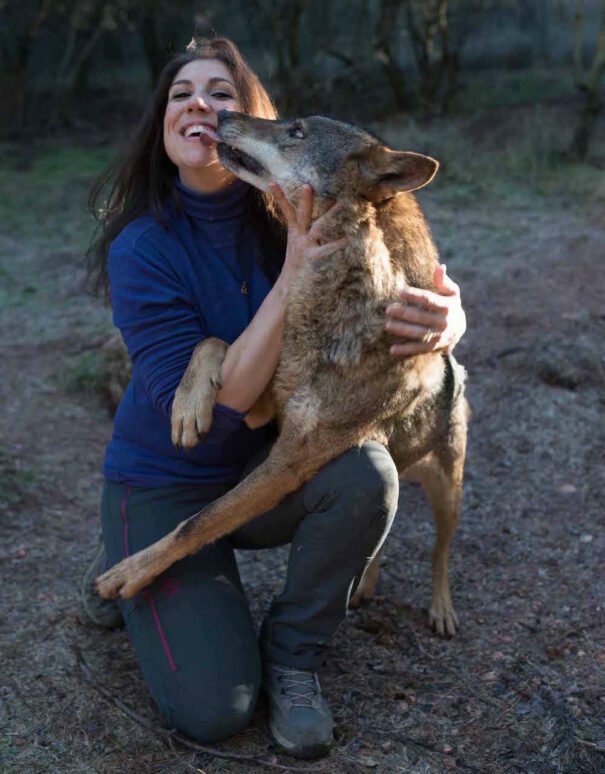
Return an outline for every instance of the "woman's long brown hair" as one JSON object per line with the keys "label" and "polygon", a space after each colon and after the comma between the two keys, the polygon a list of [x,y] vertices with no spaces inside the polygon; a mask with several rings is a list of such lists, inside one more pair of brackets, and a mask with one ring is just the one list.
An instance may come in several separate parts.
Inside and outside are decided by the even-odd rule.
{"label": "woman's long brown hair", "polygon": [[[88,204],[99,224],[87,253],[89,274],[93,291],[104,294],[109,301],[109,284],[107,270],[107,257],[111,243],[128,224],[148,211],[160,223],[164,222],[164,206],[172,196],[179,201],[173,183],[178,170],[165,153],[163,138],[163,123],[170,87],[176,75],[183,66],[198,59],[217,59],[227,67],[232,75],[243,112],[272,120],[277,117],[276,109],[260,81],[245,61],[235,44],[230,39],[218,37],[210,40],[193,39],[184,53],[173,57],[162,70],[152,99],[124,152],[99,177],[92,186]],[[283,251],[285,247],[285,234],[269,198],[256,190],[251,202],[258,223],[261,242],[268,240],[273,243],[269,252]],[[268,273],[274,275],[278,267],[266,266]]]}

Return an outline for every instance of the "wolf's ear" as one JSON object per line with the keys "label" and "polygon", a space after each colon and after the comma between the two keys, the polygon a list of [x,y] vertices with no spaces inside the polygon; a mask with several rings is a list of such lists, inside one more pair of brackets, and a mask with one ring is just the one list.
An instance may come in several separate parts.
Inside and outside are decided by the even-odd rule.
{"label": "wolf's ear", "polygon": [[412,152],[398,152],[381,145],[376,145],[366,152],[359,159],[362,192],[369,200],[377,202],[385,200],[400,192],[409,192],[420,188],[428,184],[436,174],[439,165],[437,161],[428,156]]}

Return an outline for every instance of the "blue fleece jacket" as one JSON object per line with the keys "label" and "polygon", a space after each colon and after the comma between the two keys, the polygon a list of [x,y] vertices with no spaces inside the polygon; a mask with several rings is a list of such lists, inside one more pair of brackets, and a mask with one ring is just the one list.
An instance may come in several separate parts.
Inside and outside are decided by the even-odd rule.
{"label": "blue fleece jacket", "polygon": [[247,326],[272,286],[263,269],[264,257],[250,209],[251,188],[238,180],[221,192],[201,195],[175,182],[181,202],[180,209],[172,203],[165,206],[166,223],[162,226],[150,215],[144,215],[128,225],[111,244],[108,262],[111,300],[115,325],[120,329],[133,363],[133,376],[115,416],[113,435],[107,447],[103,474],[108,479],[146,488],[178,484],[236,483],[249,456],[276,432],[272,426],[251,432],[243,422],[245,415],[217,404],[209,437],[191,451],[176,450],[171,443],[170,415],[173,398],[194,349],[205,336],[216,336],[231,344]]}

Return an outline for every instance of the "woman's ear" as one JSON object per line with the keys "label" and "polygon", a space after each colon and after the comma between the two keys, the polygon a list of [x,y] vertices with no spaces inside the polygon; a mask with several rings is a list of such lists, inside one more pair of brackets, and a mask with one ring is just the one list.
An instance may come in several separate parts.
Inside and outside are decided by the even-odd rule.
{"label": "woman's ear", "polygon": [[428,156],[412,152],[398,152],[381,145],[374,145],[362,154],[358,159],[361,181],[361,193],[372,201],[377,202],[385,200],[400,192],[409,192],[420,188],[428,184],[436,174],[439,165],[436,160]]}

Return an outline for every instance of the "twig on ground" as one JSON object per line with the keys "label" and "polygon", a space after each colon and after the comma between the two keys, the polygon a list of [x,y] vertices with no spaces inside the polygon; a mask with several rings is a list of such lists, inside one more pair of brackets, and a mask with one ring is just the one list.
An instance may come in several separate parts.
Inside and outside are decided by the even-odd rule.
{"label": "twig on ground", "polygon": [[[439,758],[443,758],[443,753],[432,745],[426,742],[410,737],[398,734],[384,733],[378,732],[374,729],[373,734],[378,737],[398,742],[404,745],[410,745],[422,749]],[[483,773],[484,769],[462,761],[458,756],[454,755],[457,767],[469,771]]]}
{"label": "twig on ground", "polygon": [[605,753],[605,745],[599,744],[588,740],[576,739],[577,743],[583,745],[592,749],[600,753]]}
{"label": "twig on ground", "polygon": [[[175,746],[174,741],[170,736],[167,740],[170,748],[173,754],[179,763],[183,763],[182,758]],[[206,772],[198,766],[194,765],[191,761],[186,761],[184,762],[188,769],[198,774],[206,774]],[[195,756],[193,756],[193,760],[195,760]]]}
{"label": "twig on ground", "polygon": [[439,660],[438,656],[432,654],[425,649],[420,642],[412,625],[405,621],[402,621],[401,624],[409,630],[413,644],[419,652],[431,660]]}
{"label": "twig on ground", "polygon": [[170,747],[175,742],[189,749],[218,758],[247,762],[270,768],[286,771],[303,772],[318,772],[323,770],[315,766],[311,768],[303,767],[293,767],[272,762],[260,756],[228,752],[212,747],[199,744],[183,736],[176,731],[160,727],[145,718],[112,694],[108,689],[98,682],[80,650],[77,646],[73,646],[77,663],[84,678],[104,699],[115,706],[138,724],[155,734],[167,740]]}

